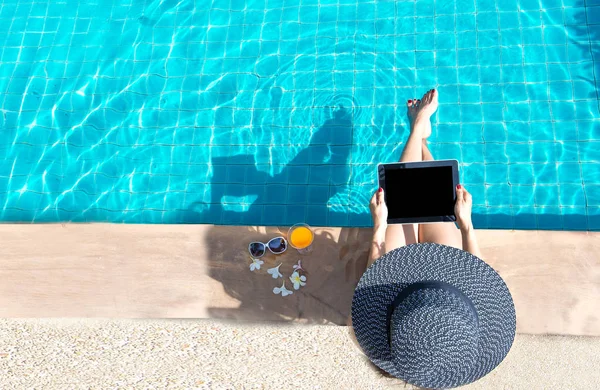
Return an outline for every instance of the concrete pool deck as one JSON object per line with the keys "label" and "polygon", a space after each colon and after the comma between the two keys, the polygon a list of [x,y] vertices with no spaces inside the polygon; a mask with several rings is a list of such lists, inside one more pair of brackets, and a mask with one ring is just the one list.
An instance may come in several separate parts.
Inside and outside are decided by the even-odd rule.
{"label": "concrete pool deck", "polygon": [[[0,323],[0,371],[4,373],[0,378],[0,387],[4,389],[42,388],[47,389],[279,389],[416,389],[398,380],[383,376],[370,365],[365,357],[350,339],[347,327],[287,323],[203,320],[2,319]],[[600,338],[528,335],[519,334],[505,360],[488,375],[463,389],[595,389],[600,381]]]}
{"label": "concrete pool deck", "polygon": [[[195,225],[39,224],[3,224],[0,229],[3,239],[0,248],[0,316],[16,318],[72,317],[137,318],[201,318],[269,321],[273,320],[317,324],[344,324],[349,313],[353,290],[366,265],[370,229],[348,228],[317,228],[313,253],[302,257],[292,250],[280,256],[266,255],[261,270],[250,273],[247,246],[250,241],[265,241],[286,232],[287,228]],[[478,235],[485,260],[502,275],[513,295],[517,308],[517,333],[600,336],[600,234],[591,232],[479,230]],[[307,275],[307,286],[284,298],[272,292],[273,287],[281,285],[281,279],[273,280],[265,270],[282,262],[281,271],[286,280],[299,257]]]}

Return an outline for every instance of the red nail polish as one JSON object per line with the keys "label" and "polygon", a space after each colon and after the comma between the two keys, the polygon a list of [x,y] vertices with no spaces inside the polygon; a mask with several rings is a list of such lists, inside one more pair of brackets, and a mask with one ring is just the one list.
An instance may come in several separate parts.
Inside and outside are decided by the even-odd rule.
{"label": "red nail polish", "polygon": [[458,186],[457,184],[457,189],[461,189],[462,188],[460,184]]}
{"label": "red nail polish", "polygon": [[382,188],[379,188],[378,192],[380,193],[384,190]]}

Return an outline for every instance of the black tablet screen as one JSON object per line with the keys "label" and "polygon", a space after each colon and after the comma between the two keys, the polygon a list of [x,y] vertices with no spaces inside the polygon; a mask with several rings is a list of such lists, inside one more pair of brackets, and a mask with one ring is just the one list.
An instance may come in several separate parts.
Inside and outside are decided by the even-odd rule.
{"label": "black tablet screen", "polygon": [[439,167],[392,169],[386,169],[385,174],[386,197],[389,215],[388,219],[401,218],[413,218],[454,215],[454,195],[452,166]]}

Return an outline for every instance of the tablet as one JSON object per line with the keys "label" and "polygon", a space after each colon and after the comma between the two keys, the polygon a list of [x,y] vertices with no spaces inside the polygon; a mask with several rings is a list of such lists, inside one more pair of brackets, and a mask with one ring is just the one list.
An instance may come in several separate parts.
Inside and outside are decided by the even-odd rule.
{"label": "tablet", "polygon": [[388,210],[388,224],[397,224],[439,222],[449,222],[456,221],[454,210],[456,198],[456,187],[459,183],[458,166],[457,160],[440,160],[436,161],[412,162],[404,162],[388,164],[379,164],[378,173],[380,187],[384,189],[385,200]]}

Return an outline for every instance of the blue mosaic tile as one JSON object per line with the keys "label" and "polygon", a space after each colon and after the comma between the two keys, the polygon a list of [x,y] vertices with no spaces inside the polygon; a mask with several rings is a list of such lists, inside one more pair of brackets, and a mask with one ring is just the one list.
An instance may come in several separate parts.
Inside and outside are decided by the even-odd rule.
{"label": "blue mosaic tile", "polygon": [[552,206],[550,207],[542,207],[536,208],[536,211],[538,226],[539,229],[543,229],[562,230],[564,222],[563,221],[561,210],[559,207]]}
{"label": "blue mosaic tile", "polygon": [[514,229],[536,229],[538,225],[536,217],[535,208],[531,206],[524,206],[520,207],[514,208]]}
{"label": "blue mosaic tile", "polygon": [[564,224],[564,228],[567,230],[588,230],[586,207],[566,207],[562,209]]}
{"label": "blue mosaic tile", "polygon": [[397,161],[407,134],[407,119],[400,107],[432,86],[439,90],[441,106],[434,118],[430,148],[436,158],[456,158],[463,164],[461,178],[472,190],[476,206],[473,216],[479,227],[559,229],[597,229],[597,198],[600,127],[596,79],[600,57],[592,44],[597,41],[598,0],[582,2],[554,0],[507,2],[461,0],[454,2],[420,1],[407,8],[390,2],[366,3],[307,0],[293,8],[279,0],[263,3],[234,1],[220,7],[198,8],[192,2],[156,9],[125,3],[94,1],[71,8],[64,4],[5,3],[0,12],[0,126],[4,130],[0,146],[7,154],[0,166],[0,197],[3,221],[38,222],[76,221],[81,222],[270,224],[292,224],[305,219],[338,226],[370,226],[369,210],[358,211],[351,206],[369,198],[376,181],[376,163]]}

